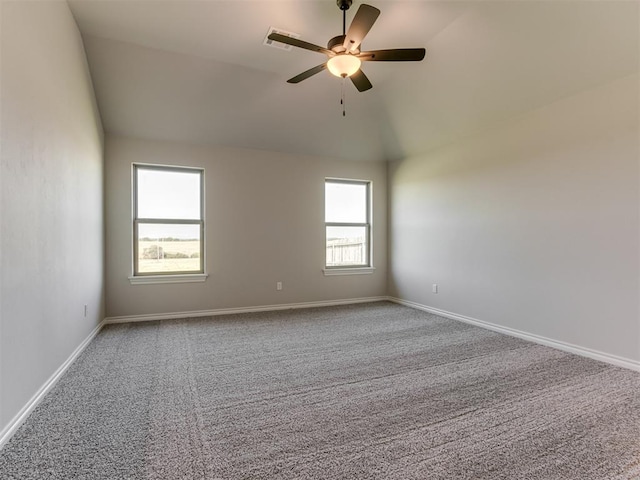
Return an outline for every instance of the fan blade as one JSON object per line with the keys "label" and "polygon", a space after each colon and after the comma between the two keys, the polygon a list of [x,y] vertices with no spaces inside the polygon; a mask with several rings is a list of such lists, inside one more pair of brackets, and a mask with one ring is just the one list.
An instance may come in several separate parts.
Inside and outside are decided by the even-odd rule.
{"label": "fan blade", "polygon": [[333,55],[335,53],[323,47],[316,45],[294,38],[284,35],[276,33],[272,33],[267,37],[269,40],[276,41],[282,43],[309,50],[328,55]]}
{"label": "fan blade", "polygon": [[308,70],[286,81],[289,83],[298,83],[322,71],[326,68],[326,63],[319,65]]}
{"label": "fan blade", "polygon": [[357,11],[347,32],[345,38],[343,45],[347,52],[352,52],[358,48],[380,14],[380,10],[372,6],[366,4],[362,4]]}
{"label": "fan blade", "polygon": [[361,69],[349,77],[359,92],[363,92],[372,88],[372,84],[366,76]]}
{"label": "fan blade", "polygon": [[414,48],[410,49],[399,49],[379,50],[363,52],[357,56],[363,61],[420,61],[424,59],[426,52],[425,48]]}

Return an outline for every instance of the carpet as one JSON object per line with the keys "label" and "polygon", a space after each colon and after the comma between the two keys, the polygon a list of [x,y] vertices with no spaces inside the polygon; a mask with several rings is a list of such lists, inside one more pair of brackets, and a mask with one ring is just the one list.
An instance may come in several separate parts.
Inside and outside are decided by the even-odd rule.
{"label": "carpet", "polygon": [[0,452],[0,479],[398,479],[640,479],[640,377],[638,373],[387,302],[356,305],[114,325],[105,326]]}

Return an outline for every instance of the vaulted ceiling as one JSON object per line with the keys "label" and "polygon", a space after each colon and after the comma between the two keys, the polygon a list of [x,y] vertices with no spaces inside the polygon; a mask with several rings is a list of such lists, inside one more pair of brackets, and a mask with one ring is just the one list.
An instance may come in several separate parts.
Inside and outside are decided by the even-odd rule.
{"label": "vaulted ceiling", "polygon": [[[342,17],[334,0],[72,0],[68,1],[82,33],[104,127],[107,132],[143,138],[252,148],[357,160],[391,160],[422,153],[583,90],[638,72],[640,53],[640,3],[620,1],[442,1],[366,0],[383,12],[362,45],[367,49],[426,47],[426,60],[416,63],[369,62],[362,66],[375,88],[360,94],[349,82],[346,86],[346,117],[341,117],[341,80],[324,72],[294,86],[285,80],[324,61],[324,55],[300,49],[286,51],[262,45],[270,26],[299,34],[306,41],[321,45],[342,31]],[[361,3],[356,0],[347,15],[347,25]]]}

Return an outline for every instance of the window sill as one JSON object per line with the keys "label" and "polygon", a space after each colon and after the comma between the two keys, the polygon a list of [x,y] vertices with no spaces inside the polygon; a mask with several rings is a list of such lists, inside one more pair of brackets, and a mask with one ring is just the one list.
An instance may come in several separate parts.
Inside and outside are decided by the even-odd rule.
{"label": "window sill", "polygon": [[375,271],[375,267],[354,267],[350,268],[324,268],[323,271],[325,276],[351,275],[371,274]]}
{"label": "window sill", "polygon": [[179,274],[175,275],[156,275],[134,276],[129,277],[129,280],[132,285],[147,284],[183,283],[191,283],[204,282],[207,278],[209,274]]}

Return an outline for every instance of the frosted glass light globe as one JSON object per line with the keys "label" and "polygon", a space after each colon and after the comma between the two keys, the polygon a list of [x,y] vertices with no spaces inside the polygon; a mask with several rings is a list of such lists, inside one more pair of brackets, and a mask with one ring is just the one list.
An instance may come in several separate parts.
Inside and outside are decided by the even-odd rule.
{"label": "frosted glass light globe", "polygon": [[353,55],[344,53],[330,58],[327,63],[327,67],[332,74],[338,77],[349,77],[358,71],[361,65],[360,59]]}

